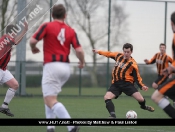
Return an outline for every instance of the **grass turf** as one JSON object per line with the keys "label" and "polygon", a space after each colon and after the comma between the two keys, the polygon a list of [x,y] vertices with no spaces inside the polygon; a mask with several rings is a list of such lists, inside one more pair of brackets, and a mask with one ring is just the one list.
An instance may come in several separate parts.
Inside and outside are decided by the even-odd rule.
{"label": "grass turf", "polygon": [[[72,118],[108,118],[109,115],[105,107],[105,104],[103,100],[103,97],[67,97],[61,96],[57,99],[64,104],[69,112]],[[120,97],[116,100],[112,100],[115,105],[116,110],[116,114],[118,118],[125,118],[125,115],[127,111],[132,109],[136,111],[138,115],[138,118],[158,118],[163,120],[163,118],[169,118],[157,105],[152,102],[150,98],[147,94],[145,91],[143,94],[146,94],[146,98],[147,104],[152,106],[155,108],[155,112],[150,112],[143,110],[139,108],[139,104],[133,98],[125,96],[124,95]],[[9,106],[11,110],[15,115],[15,118],[45,118],[44,110],[44,106],[42,97],[15,97]],[[164,126],[151,126],[153,127],[147,126],[92,126],[86,127],[88,126],[82,126],[80,130],[80,132],[109,132],[107,131],[114,132],[142,132],[140,131],[149,132],[174,132],[175,128],[174,126],[170,127]],[[1,126],[0,129],[1,132],[14,132],[12,131],[21,132],[46,132],[46,126]],[[56,126],[56,132],[67,132],[67,130],[65,126]],[[1,119],[6,118],[12,118],[7,116],[0,113],[0,117]],[[0,102],[3,102],[4,97],[2,95],[0,98]]]}

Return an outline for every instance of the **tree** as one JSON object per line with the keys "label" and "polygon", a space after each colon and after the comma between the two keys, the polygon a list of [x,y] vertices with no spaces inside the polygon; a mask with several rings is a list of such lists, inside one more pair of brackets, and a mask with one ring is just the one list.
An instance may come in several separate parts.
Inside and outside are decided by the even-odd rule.
{"label": "tree", "polygon": [[[0,3],[0,14],[1,20],[0,18],[0,23],[1,37],[5,32],[5,27],[10,23],[16,24],[18,21],[18,15],[17,8],[18,0],[1,0]],[[31,21],[29,22],[29,14],[33,11],[34,7],[36,7],[37,4],[41,5],[46,8],[44,9],[49,9],[50,7],[50,3],[49,5],[50,0],[39,0],[35,1],[31,0],[27,0],[27,4],[29,4],[28,8],[25,9],[27,10],[26,13],[27,20],[29,23],[29,29],[35,22],[36,21]],[[48,12],[45,16],[38,20],[38,23],[36,23],[35,28],[31,29],[26,35],[27,39],[27,41],[36,30],[43,21],[47,19],[49,21],[49,14]],[[12,55],[13,57],[16,53],[15,47],[13,51],[12,49]],[[29,46],[28,45],[26,50],[30,50]],[[43,15],[45,13],[44,11]]]}
{"label": "tree", "polygon": [[13,16],[18,12],[15,12],[17,3],[17,0],[15,0],[11,2],[8,2],[11,0],[3,0],[1,1],[0,2],[0,10],[1,8],[0,17],[1,18],[0,21],[1,25],[0,27],[1,33],[1,37],[4,33],[4,29],[11,19],[12,17],[13,19]]}
{"label": "tree", "polygon": [[[108,6],[106,6],[108,1],[102,0],[76,0],[72,1],[68,0],[64,0],[66,6],[68,11],[68,18],[67,23],[74,27],[75,27],[80,30],[81,34],[83,34],[86,41],[82,41],[83,44],[87,44],[85,45],[87,46],[83,45],[86,55],[88,55],[92,58],[93,66],[91,67],[86,66],[90,73],[93,86],[98,86],[98,82],[96,74],[97,68],[97,60],[100,60],[101,58],[95,54],[92,53],[92,49],[106,49],[107,45],[108,30]],[[115,2],[113,4],[112,2],[111,19],[111,41],[110,48],[111,48],[115,49],[121,42],[126,40],[127,39],[126,30],[126,21],[128,16],[125,13],[123,8]]]}

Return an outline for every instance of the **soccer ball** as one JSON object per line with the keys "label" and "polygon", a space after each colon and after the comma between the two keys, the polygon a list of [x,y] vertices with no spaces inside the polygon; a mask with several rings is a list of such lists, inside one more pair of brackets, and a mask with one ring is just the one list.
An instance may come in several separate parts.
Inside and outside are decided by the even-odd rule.
{"label": "soccer ball", "polygon": [[137,113],[134,111],[133,110],[129,110],[126,114],[126,118],[129,119],[136,119],[137,117]]}

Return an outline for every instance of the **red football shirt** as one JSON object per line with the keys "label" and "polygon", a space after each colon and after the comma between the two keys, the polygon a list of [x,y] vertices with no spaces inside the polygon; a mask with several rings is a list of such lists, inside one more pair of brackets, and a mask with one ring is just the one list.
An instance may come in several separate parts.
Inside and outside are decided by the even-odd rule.
{"label": "red football shirt", "polygon": [[6,70],[7,65],[10,60],[11,56],[11,50],[12,46],[16,43],[14,43],[14,39],[13,39],[8,35],[3,35],[0,39],[0,69],[5,70]]}
{"label": "red football shirt", "polygon": [[74,30],[69,26],[64,23],[62,23],[58,21],[52,21],[54,22],[50,22],[42,24],[38,30],[33,36],[36,40],[41,40],[42,38],[44,42],[43,46],[44,56],[44,64],[50,62],[58,61],[63,62],[69,62],[69,57],[71,45],[72,45],[74,49],[75,49],[81,46],[79,43],[77,36]]}

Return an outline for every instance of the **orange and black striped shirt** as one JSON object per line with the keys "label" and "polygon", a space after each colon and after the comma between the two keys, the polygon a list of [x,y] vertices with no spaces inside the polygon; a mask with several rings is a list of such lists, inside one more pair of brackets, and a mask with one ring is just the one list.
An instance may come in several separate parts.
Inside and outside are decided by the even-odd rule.
{"label": "orange and black striped shirt", "polygon": [[172,65],[175,66],[175,32],[174,35],[172,43],[172,51],[173,61]]}
{"label": "orange and black striped shirt", "polygon": [[112,72],[112,83],[114,83],[114,82],[122,80],[127,81],[132,83],[136,82],[139,87],[141,88],[145,85],[142,82],[142,77],[141,79],[140,75],[136,61],[132,58],[131,58],[128,60],[124,59],[124,57],[123,53],[116,52],[102,51],[98,51],[98,54],[114,59],[116,62]]}
{"label": "orange and black striped shirt", "polygon": [[151,60],[148,60],[150,61],[146,64],[151,64],[156,63],[158,75],[162,75],[162,70],[168,67],[170,62],[171,64],[172,62],[173,61],[171,57],[166,54],[163,54],[163,55],[160,53],[156,53]]}

